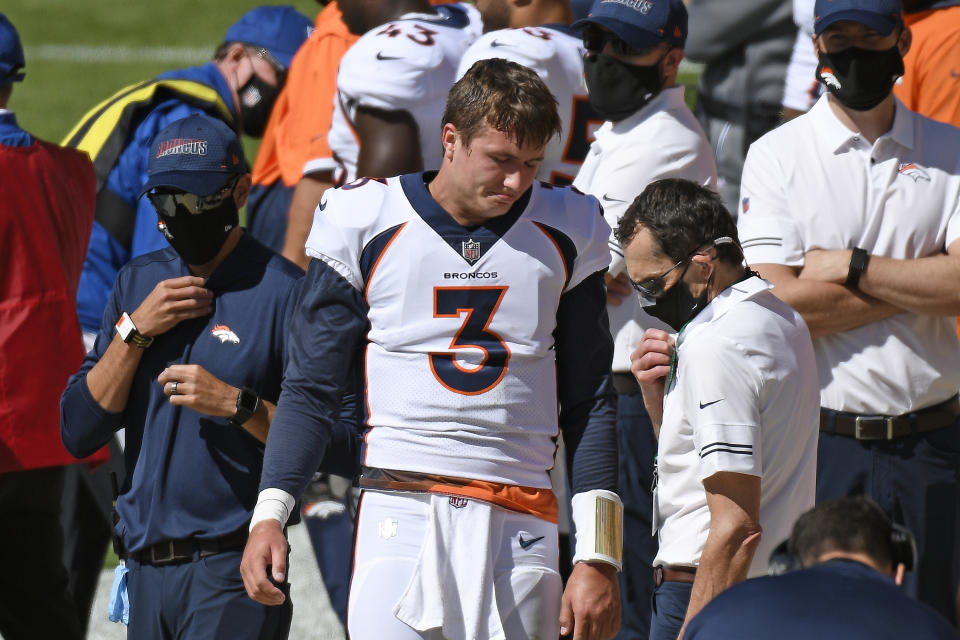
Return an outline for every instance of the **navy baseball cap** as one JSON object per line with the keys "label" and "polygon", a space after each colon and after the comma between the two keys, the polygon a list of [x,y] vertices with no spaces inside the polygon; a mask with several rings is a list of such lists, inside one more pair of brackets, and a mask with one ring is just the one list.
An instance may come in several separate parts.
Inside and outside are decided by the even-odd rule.
{"label": "navy baseball cap", "polygon": [[261,6],[247,12],[227,30],[224,42],[240,42],[266,49],[285,69],[289,68],[294,55],[313,30],[313,22],[291,6]]}
{"label": "navy baseball cap", "polygon": [[574,23],[574,28],[582,28],[592,23],[597,24],[611,31],[633,49],[644,50],[665,42],[677,48],[683,48],[687,34],[688,16],[686,8],[681,0],[595,0],[587,17]]}
{"label": "navy baseball cap", "polygon": [[896,26],[903,24],[900,0],[817,0],[815,4],[814,19],[814,32],[818,37],[829,26],[839,21],[850,21],[862,24],[885,36],[890,34]]}
{"label": "navy baseball cap", "polygon": [[200,196],[213,195],[233,177],[247,173],[242,146],[235,133],[223,121],[201,114],[194,114],[172,123],[156,135],[151,145],[148,167],[149,178],[140,195],[158,187],[171,187]]}
{"label": "navy baseball cap", "polygon": [[23,80],[26,75],[21,71],[25,64],[24,53],[17,30],[4,14],[0,12],[0,86],[5,86]]}

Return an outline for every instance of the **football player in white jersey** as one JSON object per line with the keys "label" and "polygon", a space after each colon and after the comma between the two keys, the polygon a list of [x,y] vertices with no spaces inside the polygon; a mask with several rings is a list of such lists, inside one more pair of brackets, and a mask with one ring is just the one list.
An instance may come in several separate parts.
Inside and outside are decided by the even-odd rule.
{"label": "football player in white jersey", "polygon": [[[337,78],[337,94],[328,142],[338,164],[337,183],[343,184],[361,176],[384,177],[424,169],[437,169],[441,163],[440,123],[446,95],[453,83],[460,58],[476,37],[476,29],[466,8],[458,4],[431,6],[428,0],[372,0],[345,0],[340,2],[344,21],[354,33],[357,23],[378,25],[366,32],[343,56]],[[382,22],[373,22],[372,17],[385,18]]]}
{"label": "football player in white jersey", "polygon": [[483,0],[477,3],[484,20],[485,35],[472,44],[461,60],[457,76],[461,78],[477,59],[503,58],[529,67],[538,73],[556,98],[563,129],[562,135],[549,142],[538,175],[540,180],[562,185],[571,184],[588,152],[594,130],[605,121],[593,108],[588,100],[583,73],[583,57],[586,53],[579,32],[570,28],[573,16],[569,0],[534,0],[517,4],[508,0]]}
{"label": "football player in white jersey", "polygon": [[[561,128],[552,95],[534,71],[506,60],[479,61],[451,90],[443,118],[441,169],[386,179],[362,179],[324,194],[306,248],[312,259],[294,325],[283,391],[271,428],[261,484],[242,571],[249,595],[262,603],[278,604],[284,596],[269,580],[284,580],[287,547],[282,527],[329,441],[330,418],[336,414],[341,389],[355,370],[364,381],[366,435],[348,629],[353,640],[372,638],[553,638],[571,631],[578,638],[610,638],[617,632],[620,612],[616,573],[620,565],[622,506],[615,492],[617,473],[614,394],[609,374],[613,346],[606,321],[604,275],[609,259],[607,226],[595,198],[534,180],[548,140]],[[558,572],[557,506],[548,475],[561,429],[567,442],[577,539],[574,569],[564,591]]]}

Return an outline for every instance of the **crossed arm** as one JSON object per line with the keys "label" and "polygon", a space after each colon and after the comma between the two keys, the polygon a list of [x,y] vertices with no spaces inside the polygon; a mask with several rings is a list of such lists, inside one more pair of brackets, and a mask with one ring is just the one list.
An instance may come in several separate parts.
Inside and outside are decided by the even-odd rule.
{"label": "crossed arm", "polygon": [[758,264],[753,266],[762,276],[774,284],[774,293],[801,313],[813,336],[822,336],[859,327],[905,311],[927,315],[960,315],[960,239],[950,245],[945,253],[916,259],[897,259],[871,255],[866,269],[861,276],[857,290],[844,286],[852,250],[810,250],[804,256],[804,266],[799,268],[776,264]]}

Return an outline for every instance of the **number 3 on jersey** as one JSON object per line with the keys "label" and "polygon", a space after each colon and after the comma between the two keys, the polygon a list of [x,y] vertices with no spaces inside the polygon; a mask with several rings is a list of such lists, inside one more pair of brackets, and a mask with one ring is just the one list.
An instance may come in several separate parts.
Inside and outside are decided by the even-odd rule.
{"label": "number 3 on jersey", "polygon": [[466,395],[476,395],[484,393],[498,384],[505,374],[511,351],[498,334],[490,330],[489,326],[506,292],[508,287],[489,286],[485,287],[434,287],[434,318],[457,318],[466,315],[460,328],[450,343],[450,349],[480,350],[483,355],[481,362],[476,367],[466,368],[457,362],[456,354],[436,352],[429,354],[431,370],[440,383],[451,391]]}

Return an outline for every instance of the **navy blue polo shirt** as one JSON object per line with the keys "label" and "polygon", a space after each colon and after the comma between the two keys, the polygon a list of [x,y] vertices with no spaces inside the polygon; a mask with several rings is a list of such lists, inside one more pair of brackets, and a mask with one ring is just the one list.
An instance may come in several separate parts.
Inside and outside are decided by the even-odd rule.
{"label": "navy blue polo shirt", "polygon": [[859,562],[839,559],[779,576],[753,579],[735,585],[711,601],[689,624],[685,634],[687,640],[755,640],[774,638],[781,640],[867,640],[921,638],[926,640],[957,639],[956,631],[930,607],[910,597],[896,586],[892,579]]}
{"label": "navy blue polo shirt", "polygon": [[284,361],[286,332],[299,290],[301,270],[244,233],[236,247],[205,283],[214,295],[214,311],[208,316],[179,323],[145,350],[134,378],[126,409],[120,413],[108,413],[91,397],[86,380],[87,372],[99,361],[113,338],[115,322],[124,311],[133,312],[160,281],[191,274],[186,265],[171,247],[135,258],[121,269],[114,285],[94,348],[88,353],[79,372],[71,378],[61,400],[61,429],[65,445],[75,455],[87,455],[108,441],[119,428],[126,427],[126,479],[116,506],[121,519],[117,527],[127,549],[131,552],[164,540],[186,538],[215,539],[246,526],[256,501],[264,447],[253,437],[224,418],[204,416],[191,408],[172,406],[157,379],[163,369],[172,364],[197,364],[230,385],[251,388],[267,401],[278,401]]}

